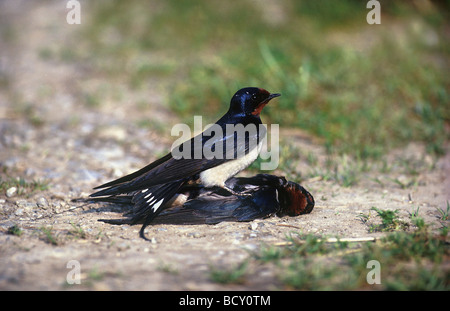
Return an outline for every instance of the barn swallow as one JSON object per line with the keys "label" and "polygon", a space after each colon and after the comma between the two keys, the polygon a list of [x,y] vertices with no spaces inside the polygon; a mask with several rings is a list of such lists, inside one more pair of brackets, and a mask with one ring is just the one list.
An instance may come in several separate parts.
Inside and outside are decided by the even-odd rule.
{"label": "barn swallow", "polygon": [[179,219],[184,222],[214,224],[226,221],[248,222],[255,219],[266,218],[275,215],[280,217],[285,216],[295,216],[310,213],[314,207],[314,197],[304,188],[298,184],[287,180],[283,177],[265,174],[260,174],[253,177],[245,178],[229,178],[227,185],[237,191],[246,191],[251,196],[237,196],[224,191],[220,188],[213,189],[209,188],[201,188],[197,195],[189,199],[176,211],[170,213],[171,210],[167,210],[167,213],[160,216],[159,220],[165,222],[175,219]]}
{"label": "barn swallow", "polygon": [[[315,204],[313,196],[299,184],[289,181],[282,177],[266,174],[259,174],[252,177],[231,177],[226,183],[229,187],[238,192],[244,191],[250,194],[249,196],[234,195],[220,187],[206,188],[200,184],[190,185],[185,185],[180,189],[177,199],[170,203],[170,207],[159,215],[155,223],[214,224],[226,221],[244,222],[276,215],[280,217],[285,216],[296,216],[310,213],[313,209]],[[118,224],[142,222],[140,215],[133,214],[133,209],[123,215],[129,218],[125,219],[100,220],[109,223]],[[131,204],[131,196],[127,202]],[[122,203],[128,203],[122,198]]]}
{"label": "barn swallow", "polygon": [[[235,93],[230,102],[229,110],[214,125],[222,129],[222,133],[226,133],[227,125],[255,125],[256,131],[243,141],[236,139],[236,135],[223,135],[218,137],[204,132],[184,143],[182,148],[190,147],[192,157],[186,158],[177,158],[173,156],[173,150],[163,157],[133,173],[94,188],[95,189],[102,189],[90,195],[95,201],[120,202],[120,195],[132,196],[133,212],[137,219],[145,219],[140,231],[140,236],[145,239],[144,229],[160,212],[166,208],[166,204],[185,184],[200,183],[206,187],[220,187],[235,195],[247,195],[236,192],[225,183],[228,179],[247,167],[257,158],[261,148],[263,139],[266,134],[265,129],[261,130],[259,125],[262,124],[260,114],[264,106],[272,99],[281,95],[276,93],[272,94],[261,88],[250,87],[241,89]],[[220,145],[224,147],[230,147],[230,140],[232,148],[223,149],[220,157],[206,157],[200,152],[201,157],[196,157],[198,150],[208,146]]]}

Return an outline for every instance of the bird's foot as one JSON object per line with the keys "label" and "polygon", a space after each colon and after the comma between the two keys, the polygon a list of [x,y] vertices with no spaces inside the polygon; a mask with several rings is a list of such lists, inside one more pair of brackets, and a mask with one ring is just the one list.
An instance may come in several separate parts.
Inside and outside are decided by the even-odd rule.
{"label": "bird's foot", "polygon": [[237,196],[250,197],[251,195],[251,193],[243,192],[237,192],[230,188],[226,186],[223,186],[223,190],[224,189],[234,195]]}
{"label": "bird's foot", "polygon": [[140,230],[139,232],[139,236],[143,239],[147,241],[152,242],[152,240],[146,237],[144,230],[145,230],[146,226],[143,225]]}

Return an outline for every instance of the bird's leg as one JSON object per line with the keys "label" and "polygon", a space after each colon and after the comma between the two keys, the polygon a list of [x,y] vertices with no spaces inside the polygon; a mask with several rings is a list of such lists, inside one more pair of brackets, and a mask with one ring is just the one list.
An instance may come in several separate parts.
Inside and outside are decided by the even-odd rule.
{"label": "bird's leg", "polygon": [[237,192],[225,185],[223,185],[222,188],[234,195],[239,196],[251,196],[251,194],[249,193],[241,192]]}

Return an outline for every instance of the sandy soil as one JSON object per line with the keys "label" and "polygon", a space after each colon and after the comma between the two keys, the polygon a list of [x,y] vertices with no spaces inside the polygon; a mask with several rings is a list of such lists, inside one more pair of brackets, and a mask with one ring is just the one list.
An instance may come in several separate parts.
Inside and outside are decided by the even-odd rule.
{"label": "sandy soil", "polygon": [[[186,225],[161,223],[148,227],[147,234],[153,241],[147,242],[138,237],[139,226],[120,225],[116,226],[98,222],[99,218],[118,218],[119,209],[113,206],[95,205],[84,206],[70,201],[74,198],[86,196],[94,186],[135,170],[155,159],[170,147],[171,142],[159,134],[137,126],[135,121],[142,117],[136,103],[143,98],[156,113],[147,117],[175,124],[178,120],[164,105],[163,96],[155,89],[132,91],[118,82],[107,82],[87,68],[45,57],[46,48],[57,50],[60,44],[76,44],[72,36],[76,26],[66,24],[64,2],[47,1],[37,5],[22,1],[1,1],[0,6],[2,29],[13,32],[15,36],[3,42],[0,57],[0,75],[7,77],[7,88],[0,93],[0,176],[20,176],[28,180],[48,180],[49,189],[6,197],[6,190],[0,193],[0,290],[92,289],[97,290],[161,290],[274,289],[279,287],[275,272],[267,268],[251,267],[245,284],[223,285],[212,282],[209,277],[210,267],[229,267],[240,262],[264,243],[269,244],[284,241],[286,235],[293,231],[321,235],[348,237],[381,236],[379,232],[370,233],[367,225],[361,221],[360,214],[368,214],[372,207],[399,210],[401,219],[409,222],[409,214],[419,207],[421,216],[436,229],[441,227],[437,208],[445,209],[450,197],[450,153],[439,159],[429,158],[420,144],[411,143],[404,149],[394,151],[385,158],[391,169],[386,172],[374,169],[362,173],[356,186],[344,187],[333,181],[318,177],[308,178],[301,184],[315,196],[316,206],[311,214],[297,217],[273,218],[246,223],[223,223],[215,225]],[[283,129],[281,135],[289,135],[289,141],[303,151],[300,157],[310,151],[318,157],[317,167],[323,166],[327,156],[320,144],[300,131]],[[128,95],[111,99],[97,107],[88,107],[79,102],[86,90],[100,86],[115,88]],[[67,285],[67,277],[72,268],[67,266],[72,259],[80,263],[81,285]],[[7,229],[16,224],[24,231],[20,236],[7,234]],[[314,169],[306,160],[298,163],[298,170],[304,172]],[[413,165],[417,172],[408,173],[402,163]],[[50,233],[51,239],[44,232]]]}

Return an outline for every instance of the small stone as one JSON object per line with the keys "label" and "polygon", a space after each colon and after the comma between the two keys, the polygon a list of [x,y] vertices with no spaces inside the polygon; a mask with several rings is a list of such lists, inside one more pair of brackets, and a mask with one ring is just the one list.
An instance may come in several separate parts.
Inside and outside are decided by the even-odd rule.
{"label": "small stone", "polygon": [[258,223],[251,223],[249,227],[250,230],[256,230],[258,226]]}
{"label": "small stone", "polygon": [[16,187],[12,187],[6,190],[6,195],[7,197],[11,197],[15,195],[17,191],[17,188]]}
{"label": "small stone", "polygon": [[398,182],[402,184],[401,185],[405,186],[409,184],[408,183],[410,182],[410,180],[407,176],[403,175],[400,175],[397,179]]}
{"label": "small stone", "polygon": [[201,233],[197,232],[191,232],[186,235],[189,237],[195,238],[199,238],[201,237]]}
{"label": "small stone", "polygon": [[25,200],[22,199],[15,202],[15,203],[19,208],[23,208],[27,206],[28,202]]}
{"label": "small stone", "polygon": [[124,251],[128,249],[130,249],[130,245],[128,243],[124,242],[123,242],[117,245],[118,252],[119,251]]}
{"label": "small stone", "polygon": [[250,251],[256,251],[258,249],[258,245],[251,243],[253,244],[247,244],[243,245],[243,248]]}
{"label": "small stone", "polygon": [[48,206],[48,201],[43,197],[42,197],[38,199],[37,202],[37,206],[41,208],[46,209]]}

